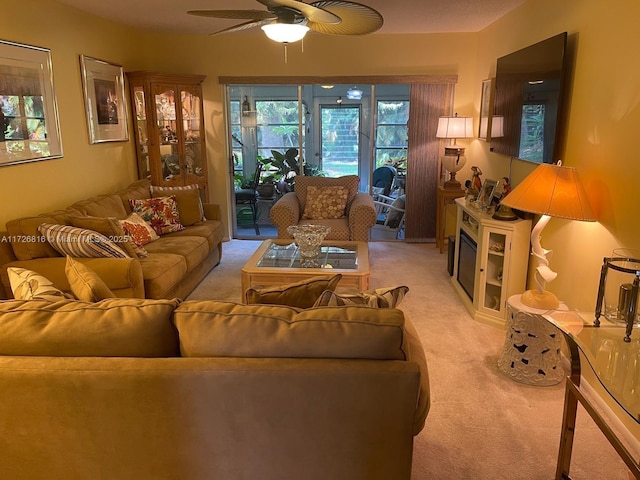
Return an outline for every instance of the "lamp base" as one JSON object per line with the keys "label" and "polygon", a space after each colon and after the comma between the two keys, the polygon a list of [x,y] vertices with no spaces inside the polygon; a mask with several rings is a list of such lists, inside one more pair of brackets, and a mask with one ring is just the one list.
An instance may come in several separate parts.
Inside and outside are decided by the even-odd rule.
{"label": "lamp base", "polygon": [[455,179],[454,174],[451,174],[452,176],[453,177],[443,183],[443,188],[447,190],[462,190],[462,187],[460,182]]}
{"label": "lamp base", "polygon": [[533,308],[545,310],[557,309],[559,306],[559,300],[553,293],[546,291],[541,293],[535,290],[528,290],[522,294],[521,301],[523,304]]}

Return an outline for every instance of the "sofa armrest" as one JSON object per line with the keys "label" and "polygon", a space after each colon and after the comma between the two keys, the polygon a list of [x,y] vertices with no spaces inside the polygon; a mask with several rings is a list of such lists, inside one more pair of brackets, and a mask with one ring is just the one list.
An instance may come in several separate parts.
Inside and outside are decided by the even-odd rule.
{"label": "sofa armrest", "polygon": [[205,218],[208,220],[216,220],[221,221],[222,219],[221,213],[221,209],[220,205],[216,204],[208,204],[204,203],[203,207]]}
{"label": "sofa armrest", "polygon": [[297,225],[301,217],[300,206],[297,196],[294,192],[289,192],[280,198],[272,207],[270,211],[270,218],[273,223],[278,229],[278,238],[284,238],[288,239],[293,238],[287,231],[287,227],[293,225]]}
{"label": "sofa armrest", "polygon": [[424,349],[422,343],[415,327],[411,320],[405,315],[405,321],[404,328],[406,336],[405,342],[407,347],[408,353],[407,361],[413,362],[418,365],[420,372],[420,381],[419,396],[417,401],[414,419],[414,429],[413,434],[416,435],[424,428],[426,418],[430,408],[430,391],[429,378],[426,359]]}
{"label": "sofa armrest", "polygon": [[369,230],[376,222],[376,211],[374,201],[372,196],[366,193],[358,192],[352,202],[348,214],[348,218],[351,241],[368,241],[369,237]]}
{"label": "sofa armrest", "polygon": [[[76,258],[76,260],[84,264],[97,274],[117,297],[128,298],[144,298],[145,294],[142,267],[138,259],[128,258]],[[66,257],[51,257],[45,258],[11,262],[0,267],[0,274],[1,282],[9,296],[11,291],[6,267],[18,267],[27,269],[38,273],[51,281],[55,287],[66,292],[70,292],[70,286],[65,273]]]}

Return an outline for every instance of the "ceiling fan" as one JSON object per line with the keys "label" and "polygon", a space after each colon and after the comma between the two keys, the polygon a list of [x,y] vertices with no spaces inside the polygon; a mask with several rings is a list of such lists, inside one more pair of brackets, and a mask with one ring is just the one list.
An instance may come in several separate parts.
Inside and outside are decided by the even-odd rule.
{"label": "ceiling fan", "polygon": [[213,35],[240,31],[259,26],[270,39],[286,44],[301,40],[310,29],[320,33],[336,35],[362,35],[372,33],[379,29],[383,23],[383,19],[379,12],[370,7],[358,3],[339,0],[323,0],[314,2],[310,4],[295,0],[256,0],[266,6],[268,10],[194,10],[186,12],[191,15],[214,18],[235,19],[245,19],[249,21],[213,33]]}

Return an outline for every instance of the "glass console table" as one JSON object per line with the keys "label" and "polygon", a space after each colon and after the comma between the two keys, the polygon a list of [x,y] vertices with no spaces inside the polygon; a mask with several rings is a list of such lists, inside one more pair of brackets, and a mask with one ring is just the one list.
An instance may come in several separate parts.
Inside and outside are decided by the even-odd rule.
{"label": "glass console table", "polygon": [[545,319],[558,327],[564,335],[569,349],[571,365],[571,374],[567,379],[561,437],[556,474],[556,480],[569,479],[569,472],[578,403],[583,406],[636,478],[640,479],[640,459],[632,453],[611,426],[609,421],[602,415],[581,387],[581,374],[584,367],[591,368],[604,390],[620,407],[623,416],[628,416],[627,420],[635,429],[636,423],[640,427],[640,332],[635,331],[630,343],[624,341],[625,325],[603,321],[599,327],[593,327],[593,313],[580,313],[569,311],[557,311],[543,316]]}

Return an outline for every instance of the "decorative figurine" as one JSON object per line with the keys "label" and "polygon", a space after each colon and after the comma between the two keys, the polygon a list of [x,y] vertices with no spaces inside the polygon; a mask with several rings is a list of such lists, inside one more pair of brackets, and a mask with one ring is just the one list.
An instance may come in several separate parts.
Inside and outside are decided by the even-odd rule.
{"label": "decorative figurine", "polygon": [[502,193],[501,198],[503,198],[507,196],[511,191],[510,178],[505,176],[506,177],[502,177]]}
{"label": "decorative figurine", "polygon": [[475,166],[471,166],[472,174],[472,182],[471,187],[479,192],[481,190],[482,186],[482,181],[480,177],[481,174],[482,176],[482,172],[479,167]]}

